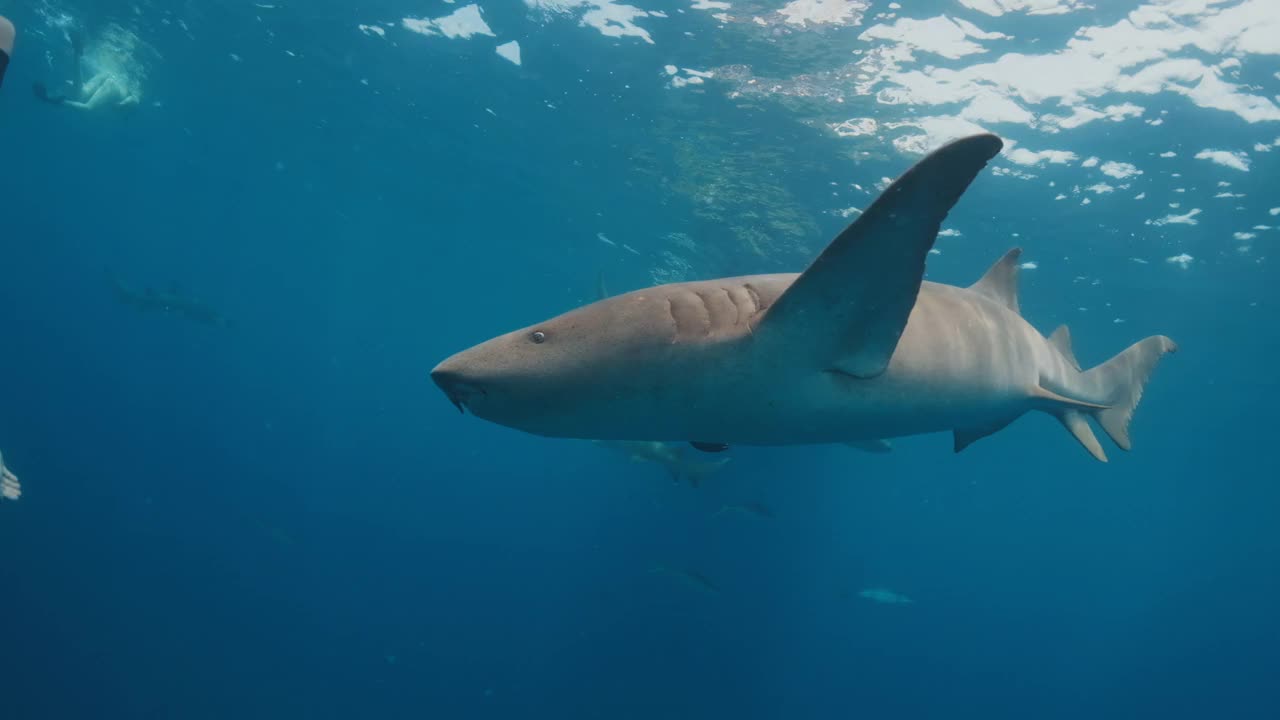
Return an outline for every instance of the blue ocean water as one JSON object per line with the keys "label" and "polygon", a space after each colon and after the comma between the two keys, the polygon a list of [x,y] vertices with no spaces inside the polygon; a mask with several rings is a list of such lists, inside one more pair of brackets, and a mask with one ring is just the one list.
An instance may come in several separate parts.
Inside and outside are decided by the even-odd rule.
{"label": "blue ocean water", "polygon": [[[1280,29],[1272,0],[1157,0],[1088,4],[1072,0],[802,0],[786,3],[572,0],[334,3],[7,2],[0,5],[20,33],[0,98],[0,328],[0,447],[24,494],[0,505],[0,718],[835,718],[839,717],[1274,718],[1280,650],[1280,492],[1275,485],[1275,244],[1280,237]],[[1134,449],[1097,464],[1048,415],[1032,414],[957,455],[943,434],[899,439],[883,456],[836,446],[731,449],[729,463],[695,487],[590,442],[537,438],[459,415],[427,378],[437,361],[472,344],[595,299],[600,274],[612,291],[732,274],[797,271],[923,151],[976,129],[1000,133],[1007,148],[951,212],[928,278],[967,286],[1010,246],[1024,247],[1021,310],[1043,332],[1069,322],[1081,362],[1092,366],[1146,335],[1169,334],[1182,348],[1158,367],[1134,419]],[[84,112],[38,102],[31,83],[73,93],[69,30],[85,35],[87,70],[121,78],[138,104]],[[876,588],[912,602],[877,602]]]}

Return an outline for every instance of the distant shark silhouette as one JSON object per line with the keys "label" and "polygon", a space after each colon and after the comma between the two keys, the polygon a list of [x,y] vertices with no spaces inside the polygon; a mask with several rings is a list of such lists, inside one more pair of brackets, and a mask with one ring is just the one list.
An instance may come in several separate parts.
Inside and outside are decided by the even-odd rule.
{"label": "distant shark silhouette", "polygon": [[534,326],[502,335],[446,359],[431,372],[433,380],[456,406],[492,422],[544,436],[610,440],[692,441],[701,449],[720,450],[728,444],[777,445],[866,441],[951,430],[957,452],[1035,409],[1054,415],[1097,460],[1107,459],[1086,418],[1093,417],[1120,448],[1130,448],[1129,422],[1158,358],[1177,348],[1167,336],[1148,337],[1096,368],[1083,372],[1075,359],[1065,326],[1046,339],[1021,317],[1016,290],[1019,250],[1011,250],[971,288],[923,282],[926,261],[943,219],[975,177],[1002,148],[1001,139],[985,133],[955,141],[931,153],[896,181],[801,274],[760,275],[657,286],[596,302]]}
{"label": "distant shark silhouette", "polygon": [[722,592],[720,586],[712,581],[701,572],[687,568],[658,565],[649,570],[651,574],[660,574],[673,578],[690,587],[705,593],[717,595]]}
{"label": "distant shark silhouette", "polygon": [[158,291],[148,286],[140,291],[131,288],[114,276],[110,276],[113,289],[118,300],[123,304],[131,306],[142,312],[157,312],[181,317],[202,324],[218,327],[231,327],[231,322],[216,309],[198,300],[183,295],[175,288],[165,291]]}
{"label": "distant shark silhouette", "polygon": [[758,501],[747,501],[740,503],[724,505],[712,515],[718,517],[727,513],[735,513],[752,516],[762,519],[768,520],[772,520],[776,518],[774,511],[767,505]]}
{"label": "distant shark silhouette", "polygon": [[662,466],[673,480],[687,482],[694,488],[699,487],[703,479],[719,471],[731,459],[726,457],[709,462],[695,462],[686,457],[686,447],[677,443],[650,441],[592,441],[597,444],[623,454],[633,462],[651,462]]}

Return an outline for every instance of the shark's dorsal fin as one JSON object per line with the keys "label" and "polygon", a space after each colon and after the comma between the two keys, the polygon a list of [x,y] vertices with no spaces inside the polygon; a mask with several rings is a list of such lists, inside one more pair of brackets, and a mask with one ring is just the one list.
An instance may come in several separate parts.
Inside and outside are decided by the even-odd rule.
{"label": "shark's dorsal fin", "polygon": [[1048,341],[1069,363],[1072,367],[1078,371],[1082,370],[1081,366],[1074,354],[1069,330],[1066,325],[1061,325],[1049,336]]}
{"label": "shark's dorsal fin", "polygon": [[877,376],[886,369],[916,301],[923,278],[926,259],[944,218],[974,178],[1003,147],[1000,138],[985,133],[954,141],[928,155],[891,184],[853,224],[846,228],[773,304],[753,331],[757,341],[780,344],[783,351],[806,363],[831,367],[859,379]]}
{"label": "shark's dorsal fin", "polygon": [[1020,248],[1014,248],[1009,251],[987,271],[981,279],[968,288],[1000,303],[1015,313],[1020,314],[1018,295],[1018,276],[1019,266],[1018,261],[1022,252]]}

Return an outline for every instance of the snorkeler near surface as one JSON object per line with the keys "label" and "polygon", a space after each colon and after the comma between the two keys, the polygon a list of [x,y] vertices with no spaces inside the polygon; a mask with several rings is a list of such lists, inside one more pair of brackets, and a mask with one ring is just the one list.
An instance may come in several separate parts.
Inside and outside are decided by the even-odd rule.
{"label": "snorkeler near surface", "polygon": [[5,16],[0,16],[0,86],[3,86],[3,80],[13,49],[16,32],[14,25]]}
{"label": "snorkeler near surface", "polygon": [[0,455],[0,500],[18,500],[21,495],[21,487],[19,479],[4,464],[2,455]]}
{"label": "snorkeler near surface", "polygon": [[131,88],[126,78],[121,77],[118,73],[105,69],[96,72],[88,81],[84,81],[84,52],[83,35],[77,30],[72,30],[69,35],[74,54],[76,99],[50,93],[44,83],[36,82],[33,86],[33,91],[36,97],[51,104],[60,105],[86,110],[92,110],[104,107],[114,107],[121,108],[134,106],[141,102],[138,93]]}

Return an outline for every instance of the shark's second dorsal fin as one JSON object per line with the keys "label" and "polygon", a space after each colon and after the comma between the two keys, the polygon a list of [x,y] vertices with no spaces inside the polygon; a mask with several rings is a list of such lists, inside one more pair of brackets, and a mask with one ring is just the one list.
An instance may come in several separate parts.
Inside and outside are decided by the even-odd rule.
{"label": "shark's second dorsal fin", "polygon": [[1018,276],[1019,266],[1018,261],[1022,252],[1020,248],[1014,248],[1009,251],[987,271],[981,279],[968,288],[1000,303],[1015,313],[1020,314],[1018,295]]}
{"label": "shark's second dorsal fin", "polygon": [[915,304],[923,278],[926,260],[944,218],[979,172],[1003,148],[1000,138],[984,133],[951,142],[928,155],[891,184],[861,216],[830,243],[823,253],[801,274],[764,315],[753,332],[757,341],[774,343],[801,362],[838,368],[842,373],[861,378],[875,377],[887,368]]}
{"label": "shark's second dorsal fin", "polygon": [[1061,325],[1049,336],[1048,341],[1069,363],[1075,370],[1080,371],[1082,370],[1081,366],[1074,354],[1069,330],[1066,325]]}

